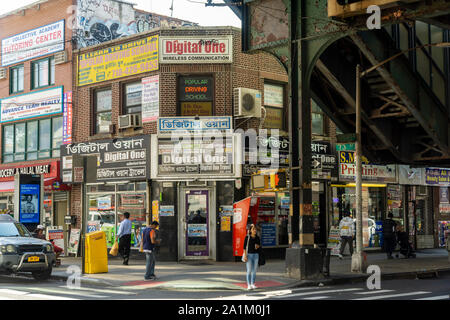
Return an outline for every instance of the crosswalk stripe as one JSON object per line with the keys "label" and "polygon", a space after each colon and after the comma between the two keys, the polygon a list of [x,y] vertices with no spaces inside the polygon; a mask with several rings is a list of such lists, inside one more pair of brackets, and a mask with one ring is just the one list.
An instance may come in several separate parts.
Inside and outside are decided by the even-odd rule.
{"label": "crosswalk stripe", "polygon": [[377,296],[367,297],[355,299],[352,300],[375,300],[400,297],[408,296],[425,294],[429,294],[431,292],[422,291],[418,291],[416,292],[412,292],[396,294],[386,295]]}
{"label": "crosswalk stripe", "polygon": [[15,290],[9,289],[0,289],[0,293],[14,295],[25,295],[29,293],[29,292]]}
{"label": "crosswalk stripe", "polygon": [[358,292],[354,294],[362,295],[377,294],[391,292],[395,290],[370,290],[372,291]]}
{"label": "crosswalk stripe", "polygon": [[313,296],[315,297],[310,297],[302,298],[305,300],[317,300],[326,299],[330,297],[328,296]]}
{"label": "crosswalk stripe", "polygon": [[445,295],[429,297],[424,298],[414,299],[415,300],[443,300],[450,299],[450,293],[449,295]]}
{"label": "crosswalk stripe", "polygon": [[5,300],[16,300],[10,297],[2,296],[0,294],[0,301]]}
{"label": "crosswalk stripe", "polygon": [[304,292],[291,294],[282,296],[277,296],[273,298],[286,298],[303,296],[308,295],[322,294],[329,293],[333,293],[348,292],[352,291],[363,290],[362,288],[349,288],[351,289],[346,289],[328,290],[314,291],[308,292]]}
{"label": "crosswalk stripe", "polygon": [[41,294],[30,294],[26,296],[29,297],[31,297],[39,299],[52,300],[78,300],[78,299],[66,297],[57,296]]}
{"label": "crosswalk stripe", "polygon": [[67,288],[67,286],[58,286],[61,288],[65,288],[72,291],[80,290],[83,291],[89,291],[103,293],[117,294],[130,295],[135,295],[138,293],[128,291],[114,290],[103,289],[87,288],[82,287],[78,288]]}
{"label": "crosswalk stripe", "polygon": [[52,293],[68,295],[82,296],[88,298],[105,298],[108,296],[96,295],[90,295],[83,292],[78,292],[70,291],[70,289],[66,291],[54,289],[38,288],[36,288],[36,290],[41,292]]}

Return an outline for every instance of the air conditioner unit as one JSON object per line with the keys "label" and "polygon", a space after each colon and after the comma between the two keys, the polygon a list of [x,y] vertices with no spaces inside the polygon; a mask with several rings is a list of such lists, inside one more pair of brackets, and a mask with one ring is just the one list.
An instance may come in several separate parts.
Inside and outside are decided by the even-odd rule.
{"label": "air conditioner unit", "polygon": [[59,52],[54,55],[55,65],[60,64],[62,64],[67,62],[67,53],[64,49],[64,51]]}
{"label": "air conditioner unit", "polygon": [[254,117],[261,118],[261,92],[257,90],[245,88],[234,88],[234,115],[237,117]]}
{"label": "air conditioner unit", "polygon": [[7,73],[6,68],[0,68],[0,79],[6,79],[7,77]]}
{"label": "air conditioner unit", "polygon": [[119,116],[118,121],[119,125],[119,129],[133,128],[140,127],[142,126],[142,122],[141,115],[139,114],[126,114],[128,115],[123,115]]}

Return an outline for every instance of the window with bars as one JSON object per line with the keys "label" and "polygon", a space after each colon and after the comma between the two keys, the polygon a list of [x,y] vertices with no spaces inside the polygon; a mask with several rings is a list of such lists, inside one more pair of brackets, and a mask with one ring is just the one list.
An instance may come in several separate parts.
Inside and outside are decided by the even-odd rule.
{"label": "window with bars", "polygon": [[5,163],[31,160],[60,157],[60,150],[59,148],[62,143],[63,120],[62,117],[49,118],[30,121],[11,124],[3,126],[3,135],[2,162]]}

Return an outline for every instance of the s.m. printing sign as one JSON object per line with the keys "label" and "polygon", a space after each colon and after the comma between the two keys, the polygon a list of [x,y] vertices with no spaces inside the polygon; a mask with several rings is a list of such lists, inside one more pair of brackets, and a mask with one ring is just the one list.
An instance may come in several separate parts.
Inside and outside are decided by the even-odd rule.
{"label": "s.m. printing sign", "polygon": [[0,100],[1,113],[0,116],[0,122],[2,123],[49,115],[63,112],[63,86],[53,88],[9,97]]}

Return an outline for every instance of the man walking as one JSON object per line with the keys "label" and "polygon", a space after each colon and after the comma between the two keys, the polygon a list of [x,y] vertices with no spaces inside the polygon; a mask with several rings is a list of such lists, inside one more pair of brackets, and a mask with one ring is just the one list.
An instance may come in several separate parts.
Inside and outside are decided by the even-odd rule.
{"label": "man walking", "polygon": [[123,260],[123,265],[128,265],[131,244],[131,240],[132,224],[130,220],[129,221],[130,213],[128,212],[123,213],[124,219],[120,224],[119,229],[117,236],[119,240],[119,254],[122,256]]}
{"label": "man walking", "polygon": [[388,259],[393,259],[392,254],[396,246],[396,234],[395,236],[396,228],[396,224],[394,220],[392,219],[393,215],[390,211],[387,219],[383,221],[383,238],[385,251]]}
{"label": "man walking", "polygon": [[149,228],[145,228],[143,232],[142,238],[143,246],[143,250],[146,256],[146,272],[144,278],[146,280],[155,280],[156,276],[154,275],[155,263],[156,262],[155,257],[155,245],[159,243],[159,240],[156,239],[156,229],[159,225],[158,221],[153,221]]}
{"label": "man walking", "polygon": [[354,224],[353,219],[349,217],[349,212],[345,211],[347,212],[344,212],[344,218],[340,221],[339,228],[340,232],[341,242],[339,257],[341,259],[343,259],[343,255],[347,242],[349,245],[350,255],[354,254],[353,253],[353,244],[354,228]]}

